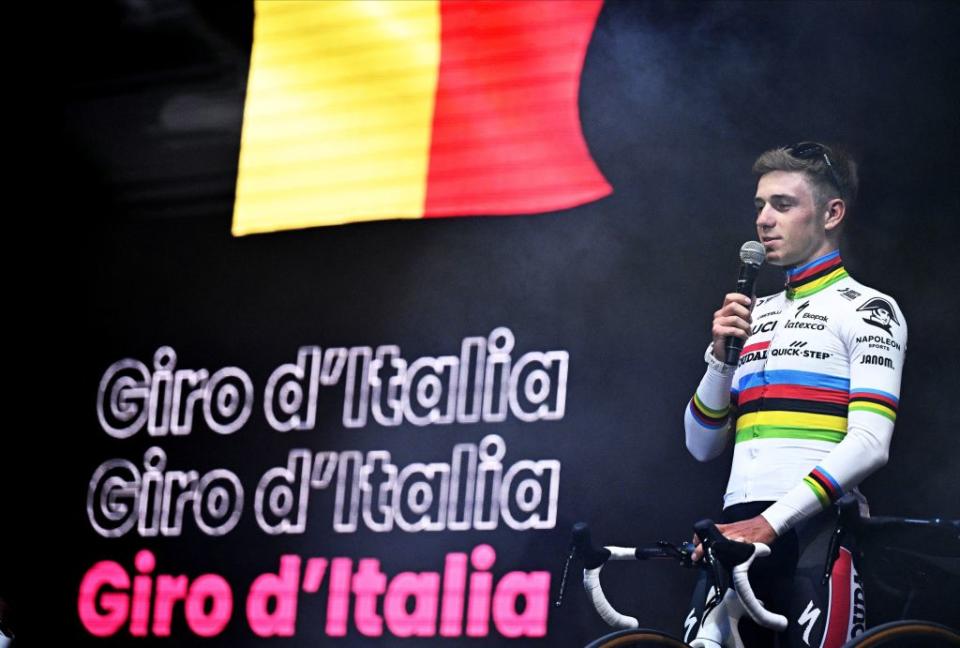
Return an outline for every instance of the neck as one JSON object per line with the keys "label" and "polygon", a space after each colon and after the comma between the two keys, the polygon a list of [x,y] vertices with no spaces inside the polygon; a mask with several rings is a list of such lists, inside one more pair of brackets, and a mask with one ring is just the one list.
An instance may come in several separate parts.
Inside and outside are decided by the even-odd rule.
{"label": "neck", "polygon": [[809,296],[822,290],[848,276],[838,249],[833,249],[801,265],[786,269],[786,287],[787,297],[791,299],[797,299]]}

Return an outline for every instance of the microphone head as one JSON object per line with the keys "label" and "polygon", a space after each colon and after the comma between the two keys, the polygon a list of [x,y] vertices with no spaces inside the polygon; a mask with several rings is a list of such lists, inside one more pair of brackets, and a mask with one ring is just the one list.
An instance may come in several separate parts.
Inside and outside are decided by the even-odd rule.
{"label": "microphone head", "polygon": [[740,250],[740,258],[742,263],[759,267],[765,261],[765,251],[763,246],[760,242],[751,240],[744,243]]}

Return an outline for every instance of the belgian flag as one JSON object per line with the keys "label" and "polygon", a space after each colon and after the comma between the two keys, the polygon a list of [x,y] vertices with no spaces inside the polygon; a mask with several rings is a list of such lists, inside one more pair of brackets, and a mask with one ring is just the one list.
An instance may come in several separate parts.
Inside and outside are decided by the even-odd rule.
{"label": "belgian flag", "polygon": [[347,0],[315,1],[259,0],[256,5],[254,37],[245,106],[233,224],[234,235],[380,219],[529,214],[570,208],[604,197],[612,191],[591,158],[582,135],[577,104],[580,74],[602,0],[561,0],[550,2],[515,0]]}

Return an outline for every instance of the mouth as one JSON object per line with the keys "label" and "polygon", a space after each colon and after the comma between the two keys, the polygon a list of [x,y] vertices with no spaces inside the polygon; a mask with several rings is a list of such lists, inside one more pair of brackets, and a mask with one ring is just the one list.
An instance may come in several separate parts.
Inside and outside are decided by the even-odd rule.
{"label": "mouth", "polygon": [[782,239],[779,237],[762,237],[761,240],[762,244],[766,247],[768,247],[775,242]]}

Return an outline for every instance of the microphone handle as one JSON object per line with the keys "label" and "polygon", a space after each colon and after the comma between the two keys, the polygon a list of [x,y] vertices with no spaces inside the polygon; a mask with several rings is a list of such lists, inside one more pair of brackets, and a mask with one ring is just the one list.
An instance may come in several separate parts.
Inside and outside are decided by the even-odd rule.
{"label": "microphone handle", "polygon": [[[756,280],[760,266],[746,263],[741,265],[740,275],[738,278],[736,292],[749,297],[752,299]],[[727,336],[725,343],[725,356],[724,363],[730,365],[736,365],[742,350],[744,340],[735,336]]]}

